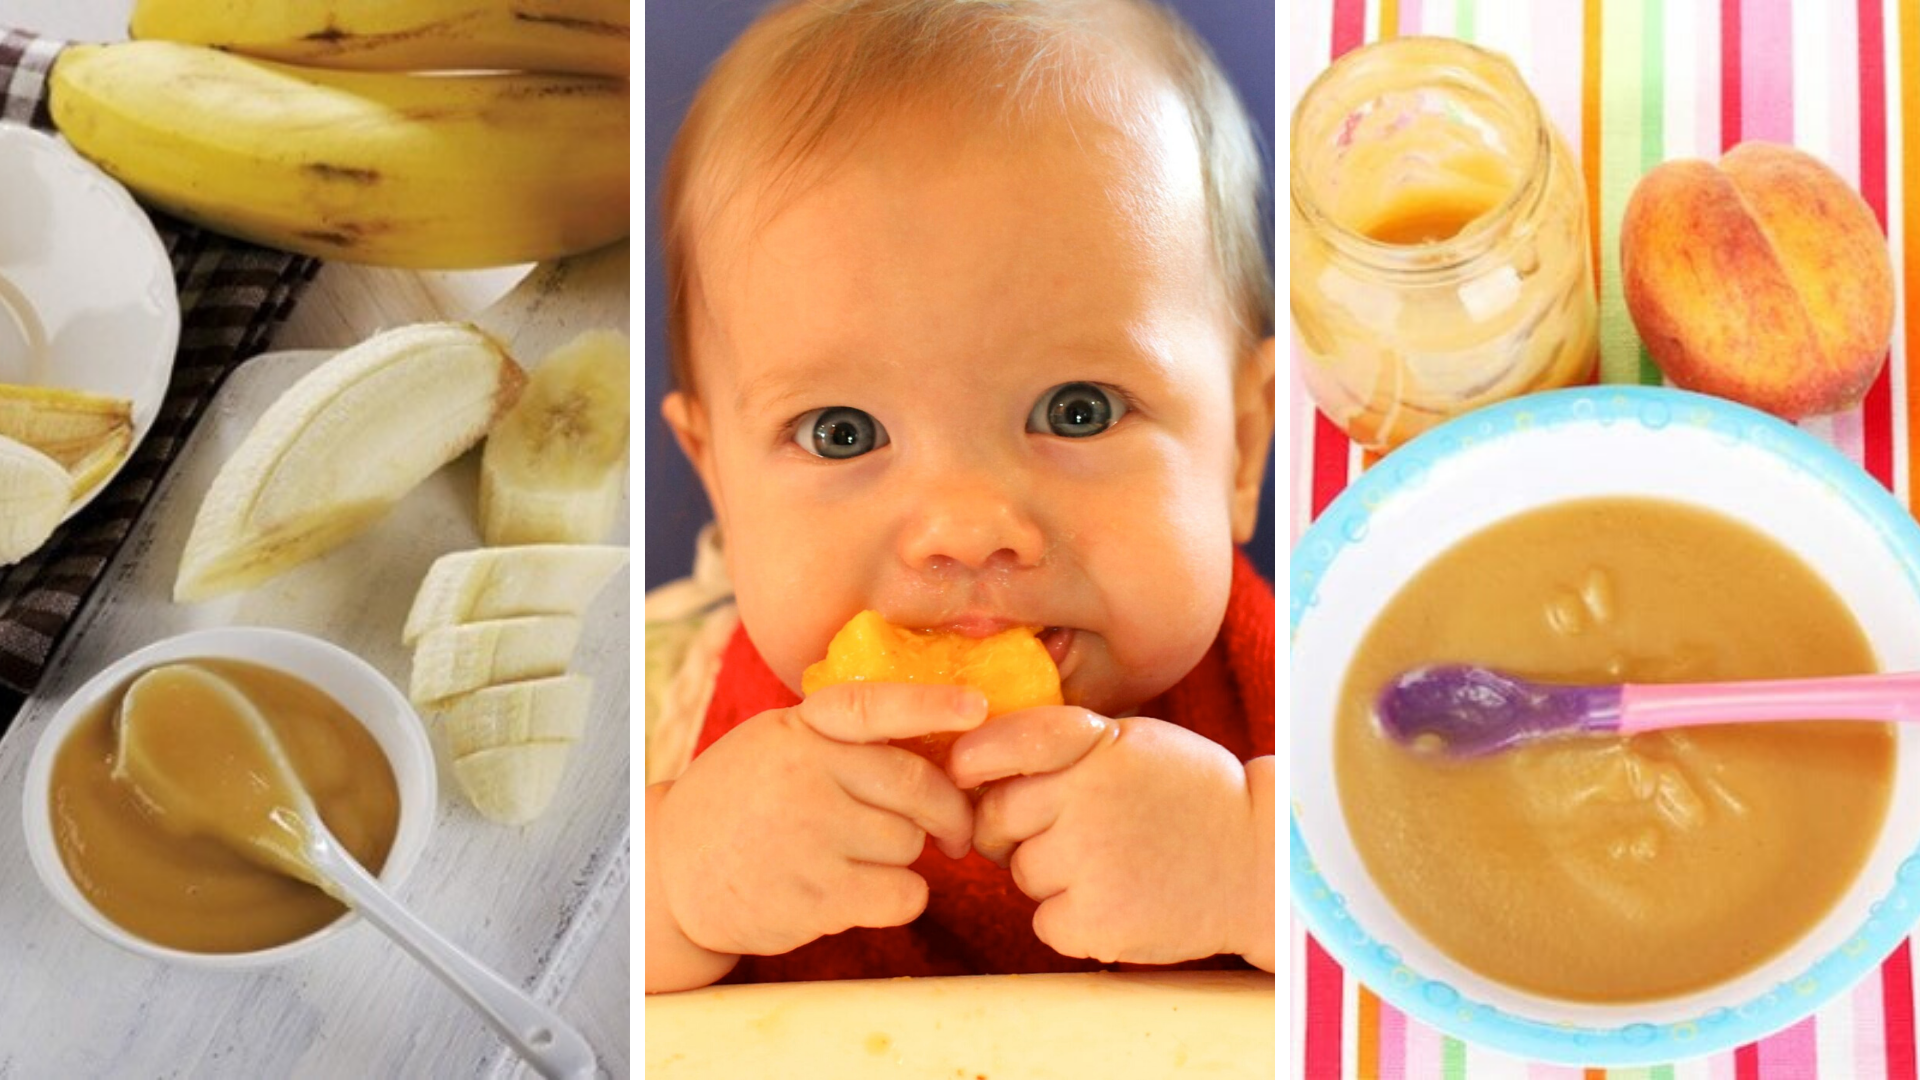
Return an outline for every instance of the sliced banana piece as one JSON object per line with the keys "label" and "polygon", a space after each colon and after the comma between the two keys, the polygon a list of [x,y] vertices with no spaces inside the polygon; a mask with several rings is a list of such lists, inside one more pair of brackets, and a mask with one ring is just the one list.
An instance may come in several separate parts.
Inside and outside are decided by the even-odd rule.
{"label": "sliced banana piece", "polygon": [[409,697],[419,707],[434,708],[445,699],[493,685],[565,674],[582,631],[581,619],[572,616],[544,615],[484,621],[440,628],[422,636],[415,650]]}
{"label": "sliced banana piece", "polygon": [[533,741],[481,750],[455,759],[452,767],[457,781],[475,809],[489,820],[506,825],[522,825],[532,821],[546,811],[560,787],[573,744],[566,741]]}
{"label": "sliced banana piece", "polygon": [[630,419],[630,345],[625,335],[608,329],[585,332],[549,355],[534,369],[525,393],[490,434],[483,452],[479,506],[483,537],[489,546],[543,543],[599,543],[609,537],[619,514],[627,467]]}
{"label": "sliced banana piece", "polygon": [[411,645],[424,633],[441,627],[491,619],[538,614],[581,614],[610,578],[628,562],[628,551],[625,547],[606,545],[543,544],[462,551],[443,556],[431,566],[414,600],[403,633],[403,643]]}
{"label": "sliced banana piece", "polygon": [[214,479],[194,521],[174,590],[176,601],[196,601],[254,585],[341,544],[373,522],[424,479],[475,444],[517,398],[526,377],[492,337],[461,323],[416,324],[385,331],[339,354],[296,383],[267,409]]}
{"label": "sliced banana piece", "polygon": [[593,680],[585,675],[572,674],[494,685],[455,698],[446,703],[440,721],[450,754],[456,759],[487,749],[534,741],[574,742],[583,737],[592,694]]}
{"label": "sliced banana piece", "polygon": [[0,566],[12,565],[40,548],[60,523],[71,503],[71,479],[67,471],[46,454],[13,439],[0,436]]}

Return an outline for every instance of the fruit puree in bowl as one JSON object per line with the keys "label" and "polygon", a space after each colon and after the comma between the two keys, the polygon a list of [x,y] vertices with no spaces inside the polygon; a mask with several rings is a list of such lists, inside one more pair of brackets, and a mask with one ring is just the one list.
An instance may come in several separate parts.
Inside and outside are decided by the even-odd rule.
{"label": "fruit puree in bowl", "polygon": [[1920,668],[1920,530],[1884,489],[1825,444],[1754,410],[1675,390],[1605,387],[1534,395],[1465,416],[1393,453],[1331,506],[1297,545],[1291,564],[1293,900],[1310,930],[1344,967],[1401,1010],[1466,1040],[1526,1057],[1608,1067],[1671,1060],[1740,1045],[1800,1019],[1874,967],[1910,929],[1920,890],[1920,740],[1882,724],[1822,724],[1554,742],[1472,763],[1423,756],[1386,743],[1370,720],[1371,693],[1401,669],[1431,662],[1489,663],[1549,682],[1685,681]]}

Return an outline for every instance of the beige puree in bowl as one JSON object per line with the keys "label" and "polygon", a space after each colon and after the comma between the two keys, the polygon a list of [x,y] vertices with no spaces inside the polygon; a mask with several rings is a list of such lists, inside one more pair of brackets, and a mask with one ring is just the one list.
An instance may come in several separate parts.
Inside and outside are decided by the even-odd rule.
{"label": "beige puree in bowl", "polygon": [[[371,872],[383,866],[398,827],[399,797],[392,770],[376,741],[354,717],[320,689],[274,669],[240,662],[204,660],[157,669],[138,680],[139,692],[115,695],[79,724],[54,761],[50,809],[61,859],[83,894],[104,916],[133,933],[163,946],[204,953],[246,952],[284,944],[320,929],[344,913],[343,905],[300,878],[304,831],[289,809],[298,797],[264,758],[267,743],[235,716],[251,706],[284,748],[286,762],[334,835]],[[123,724],[134,723],[124,741],[115,731],[124,700]]]}
{"label": "beige puree in bowl", "polygon": [[1381,892],[1419,933],[1466,967],[1526,991],[1588,1003],[1641,1001],[1699,990],[1748,971],[1791,945],[1832,907],[1865,863],[1888,809],[1896,744],[1889,724],[1761,724],[1551,741],[1479,760],[1455,762],[1390,743],[1373,718],[1373,700],[1385,681],[1405,669],[1433,662],[1476,662],[1552,683],[1678,682],[1848,674],[1875,670],[1875,657],[1858,624],[1834,592],[1791,552],[1738,522],[1695,508],[1645,499],[1607,498],[1564,503],[1502,521],[1454,545],[1402,587],[1368,630],[1345,678],[1335,736],[1335,770],[1342,806],[1357,849]]}

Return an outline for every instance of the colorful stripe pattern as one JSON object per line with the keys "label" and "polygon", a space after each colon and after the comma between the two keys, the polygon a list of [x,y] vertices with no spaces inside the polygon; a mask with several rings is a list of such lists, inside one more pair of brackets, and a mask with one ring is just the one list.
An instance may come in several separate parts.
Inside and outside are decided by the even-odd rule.
{"label": "colorful stripe pattern", "polygon": [[[1620,219],[1632,187],[1649,168],[1672,157],[1711,157],[1747,138],[1793,143],[1825,160],[1860,191],[1889,234],[1901,297],[1890,363],[1859,409],[1802,424],[1849,455],[1911,506],[1919,462],[1920,392],[1912,388],[1920,362],[1920,322],[1909,316],[1920,284],[1920,224],[1903,221],[1903,178],[1920,179],[1920,4],[1895,0],[1475,0],[1323,0],[1292,5],[1290,92],[1294,100],[1331,60],[1367,41],[1404,34],[1454,35],[1506,53],[1521,68],[1549,117],[1579,154],[1586,183],[1601,315],[1601,380],[1658,384],[1660,376],[1635,335],[1622,298],[1618,256]],[[1762,1041],[1727,1053],[1644,1069],[1582,1070],[1521,1061],[1446,1037],[1405,1016],[1350,978],[1296,926],[1293,973],[1297,1010],[1290,1071],[1314,1080],[1491,1077],[1531,1080],[1791,1080],[1877,1078],[1916,1080],[1914,967],[1910,942],[1902,944],[1879,971],[1806,1021]],[[1296,471],[1290,536],[1298,535],[1367,463],[1333,425],[1311,409],[1296,377],[1289,416]]]}

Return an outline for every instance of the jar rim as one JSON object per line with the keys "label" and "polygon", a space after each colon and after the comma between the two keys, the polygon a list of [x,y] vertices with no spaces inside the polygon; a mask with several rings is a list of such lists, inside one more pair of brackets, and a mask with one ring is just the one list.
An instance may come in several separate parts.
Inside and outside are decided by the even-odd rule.
{"label": "jar rim", "polygon": [[[1546,190],[1545,175],[1551,168],[1552,135],[1538,101],[1516,66],[1505,54],[1454,38],[1412,35],[1376,41],[1349,51],[1320,73],[1309,85],[1295,106],[1290,141],[1290,203],[1318,234],[1327,237],[1336,254],[1379,272],[1425,278],[1464,270],[1492,250],[1509,222],[1533,209]],[[1444,243],[1452,257],[1443,262],[1411,263],[1413,256],[1431,258],[1434,249],[1378,241],[1344,224],[1318,204],[1302,170],[1299,148],[1300,119],[1307,108],[1334,80],[1348,76],[1359,67],[1379,61],[1380,55],[1413,47],[1458,56],[1460,64],[1433,67],[1408,86],[1441,85],[1447,72],[1465,72],[1469,66],[1490,70],[1497,79],[1510,81],[1516,93],[1501,93],[1500,100],[1515,110],[1519,123],[1534,133],[1522,171],[1523,179],[1497,205],[1476,217]],[[1486,78],[1473,71],[1469,77],[1485,85]],[[1510,88],[1488,86],[1496,92]]]}

